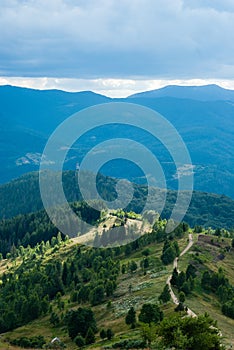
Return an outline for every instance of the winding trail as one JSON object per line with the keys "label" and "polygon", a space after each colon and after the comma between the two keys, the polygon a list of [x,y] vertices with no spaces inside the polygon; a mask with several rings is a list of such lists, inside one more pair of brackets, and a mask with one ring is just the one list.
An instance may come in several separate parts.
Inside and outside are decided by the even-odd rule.
{"label": "winding trail", "polygon": [[[172,288],[171,283],[172,274],[168,277],[167,282],[166,282],[169,288],[171,297],[173,302],[175,305],[179,305],[179,301],[174,292]],[[194,242],[193,240],[193,236],[190,232],[189,237],[189,242],[185,249],[180,253],[180,257],[187,253],[192,246]],[[192,311],[191,309],[187,308],[187,315],[193,317],[197,317],[197,314]],[[176,268],[179,274],[180,272],[178,269],[178,258],[177,256],[174,260],[173,265],[173,269]]]}
{"label": "winding trail", "polygon": [[[172,288],[171,283],[172,274],[168,277],[167,282],[166,282],[169,288],[171,297],[175,305],[179,305],[179,301],[174,292]],[[185,249],[180,253],[180,257],[187,253],[192,246],[194,242],[193,240],[193,236],[190,232],[189,237],[189,242]],[[193,317],[197,317],[197,314],[187,307],[186,310],[188,316]],[[174,260],[173,265],[173,269],[176,268],[179,274],[180,272],[178,268],[178,258],[177,256]],[[218,331],[218,334],[221,338],[222,336],[222,332],[217,328],[213,326],[210,326],[210,328],[219,330]]]}

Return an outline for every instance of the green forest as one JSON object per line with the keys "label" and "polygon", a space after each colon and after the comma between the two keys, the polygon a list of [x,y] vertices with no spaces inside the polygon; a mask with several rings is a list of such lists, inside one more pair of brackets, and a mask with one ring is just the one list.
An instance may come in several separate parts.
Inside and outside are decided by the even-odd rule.
{"label": "green forest", "polygon": [[[153,221],[151,211],[142,216],[121,210],[112,212],[106,211],[106,216],[100,220],[100,213],[87,207],[84,203],[76,203],[73,208],[80,215],[103,229],[100,239],[100,248],[91,248],[77,244],[75,239],[70,239],[54,229],[43,211],[38,213],[19,216],[1,222],[1,238],[6,241],[0,264],[0,303],[1,307],[0,332],[6,334],[0,342],[2,347],[7,346],[25,348],[54,348],[141,349],[145,348],[162,349],[175,347],[181,349],[225,349],[228,342],[232,341],[232,332],[223,335],[224,329],[223,317],[228,317],[230,325],[234,326],[234,283],[233,268],[229,265],[234,256],[234,234],[232,230],[205,228],[197,225],[192,228],[186,223],[181,223],[172,233],[167,234],[165,228],[168,221],[159,216]],[[135,221],[148,222],[149,231],[128,244],[111,248],[114,228],[124,230],[126,236],[128,222]],[[200,294],[198,305],[203,300],[209,301],[208,306],[194,318],[184,317],[191,302],[193,307],[198,294]],[[181,253],[188,243],[188,234],[192,234],[194,242],[190,252],[181,257]],[[167,280],[171,273],[170,283],[179,301],[178,305],[173,304]],[[222,321],[220,325],[212,315],[215,307]],[[106,226],[110,218],[116,222],[111,229]],[[179,268],[173,268],[173,261],[178,258]],[[51,343],[54,334],[60,339]],[[212,264],[215,258],[217,263]]]}
{"label": "green forest", "polygon": [[[184,219],[190,226],[201,225],[207,227],[217,228],[217,227],[230,229],[234,227],[234,201],[230,198],[223,195],[194,191],[190,205]],[[5,219],[19,215],[38,211],[43,209],[39,186],[38,172],[34,172],[25,175],[9,183],[0,186],[0,218]],[[73,171],[64,171],[62,176],[64,192],[68,202],[72,203],[83,199],[78,186],[77,177],[77,173]],[[115,185],[118,180],[98,174],[96,181],[99,194],[105,200],[110,201],[116,198],[116,194]],[[133,198],[125,210],[141,213],[144,209],[148,192],[148,186],[133,184],[134,190]],[[177,196],[177,191],[167,190],[166,200],[161,217],[168,219],[174,207]],[[150,203],[150,209],[156,210],[164,197],[165,191],[154,187],[153,191],[154,195]],[[87,184],[87,190],[93,187],[88,185],[93,179],[93,175],[86,171],[85,176]],[[48,181],[52,181],[59,176],[59,173],[53,172],[47,172]],[[88,193],[89,197],[94,199],[96,198],[94,193]],[[188,196],[185,190],[184,196]]]}

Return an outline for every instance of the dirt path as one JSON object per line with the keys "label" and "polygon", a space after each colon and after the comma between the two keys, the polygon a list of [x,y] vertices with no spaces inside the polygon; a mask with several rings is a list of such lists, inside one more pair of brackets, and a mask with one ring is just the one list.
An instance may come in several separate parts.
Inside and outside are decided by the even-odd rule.
{"label": "dirt path", "polygon": [[[179,305],[179,301],[174,292],[171,285],[171,281],[172,275],[170,275],[167,280],[167,282],[166,282],[169,288],[171,297],[173,302],[175,305]],[[192,234],[189,234],[189,242],[185,249],[180,253],[180,257],[187,253],[192,246],[194,242],[193,243],[193,238]],[[187,315],[193,317],[197,317],[197,314],[192,311],[191,309],[187,308]],[[178,258],[177,256],[174,260],[173,265],[173,269],[176,268],[179,274],[180,272],[178,269]]]}
{"label": "dirt path", "polygon": [[189,237],[189,242],[185,249],[181,252],[180,257],[184,255],[192,246],[194,242],[193,241],[193,236],[190,232]]}
{"label": "dirt path", "polygon": [[[169,288],[171,297],[175,305],[179,305],[179,301],[176,296],[172,288],[171,284],[170,280],[171,282],[172,275],[170,275],[167,280],[167,282],[166,282]],[[180,257],[187,253],[194,243],[192,234],[189,234],[189,242],[185,249],[181,252]],[[187,309],[186,311],[188,316],[195,317],[197,317],[197,314],[187,307]],[[178,262],[179,258],[177,256],[174,260],[173,265],[173,269],[176,268],[178,272],[179,274],[180,272],[178,268]],[[218,333],[220,337],[222,337],[222,333],[219,329],[218,332]],[[210,326],[210,328],[214,329],[218,329],[216,327],[212,326]]]}

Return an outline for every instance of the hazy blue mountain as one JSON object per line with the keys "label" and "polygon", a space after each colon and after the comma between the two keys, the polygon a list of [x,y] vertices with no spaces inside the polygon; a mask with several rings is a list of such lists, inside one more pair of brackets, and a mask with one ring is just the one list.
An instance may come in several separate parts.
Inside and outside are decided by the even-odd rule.
{"label": "hazy blue mountain", "polygon": [[73,93],[66,92],[59,90],[38,90],[22,88],[10,86],[0,86],[0,98],[1,108],[0,117],[12,122],[18,124],[30,129],[39,130],[44,136],[52,132],[56,126],[69,116],[77,111],[93,105],[107,102],[112,100],[104,96],[88,91]]}
{"label": "hazy blue mountain", "polygon": [[5,182],[17,177],[22,174],[32,171],[37,170],[39,161],[48,137],[59,124],[65,119],[74,113],[82,109],[96,104],[108,102],[109,98],[87,91],[75,93],[70,93],[58,90],[48,90],[44,91],[8,86],[0,86],[0,158],[1,164],[0,183]]}
{"label": "hazy blue mountain", "polygon": [[[151,92],[147,92],[124,99],[112,99],[90,92],[69,93],[57,90],[49,90],[43,91],[7,86],[0,86],[0,158],[1,162],[0,183],[6,182],[24,173],[38,169],[38,164],[46,141],[54,129],[70,115],[84,108],[97,104],[116,101],[136,103],[156,110],[169,120],[177,129],[183,138],[190,152],[194,168],[196,190],[224,194],[234,198],[234,164],[233,160],[234,140],[234,112],[233,91],[223,89],[214,85],[202,87],[176,87],[171,86]],[[168,187],[173,189],[177,188],[176,170],[169,152],[158,142],[148,134],[135,128],[130,129],[116,125],[111,127],[102,127],[97,130],[91,131],[84,135],[68,154],[64,169],[75,169],[76,165],[92,147],[109,138],[131,136],[137,141],[142,143],[156,155],[161,164],[166,176]],[[106,166],[101,169],[104,174],[115,177],[127,177],[132,181],[145,182],[141,171],[130,163],[121,161],[113,161],[110,167]]]}
{"label": "hazy blue mountain", "polygon": [[204,101],[215,101],[219,100],[230,101],[234,101],[234,91],[232,90],[221,88],[220,86],[213,84],[209,85],[201,86],[181,86],[171,85],[158,89],[139,93],[129,96],[129,98],[143,98],[141,97],[148,98],[171,97],[189,99]]}

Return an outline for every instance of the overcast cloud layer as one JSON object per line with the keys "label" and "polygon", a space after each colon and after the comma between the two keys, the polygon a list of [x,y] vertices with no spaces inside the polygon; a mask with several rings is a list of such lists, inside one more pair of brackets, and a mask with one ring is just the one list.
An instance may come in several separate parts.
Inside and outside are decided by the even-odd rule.
{"label": "overcast cloud layer", "polygon": [[98,0],[0,0],[0,76],[16,76],[74,78],[90,79],[107,78],[121,78],[190,79],[195,78],[202,79],[233,79],[234,75],[234,1],[226,0]]}

